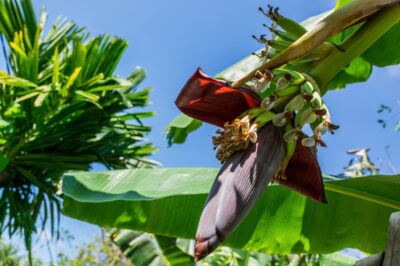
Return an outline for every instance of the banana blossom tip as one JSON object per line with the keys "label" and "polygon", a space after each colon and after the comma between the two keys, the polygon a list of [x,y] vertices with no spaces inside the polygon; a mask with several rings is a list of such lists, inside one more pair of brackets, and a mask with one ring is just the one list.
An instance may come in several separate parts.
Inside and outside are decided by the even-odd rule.
{"label": "banana blossom tip", "polygon": [[250,145],[247,149],[236,152],[225,163],[219,172],[210,192],[201,216],[196,236],[195,254],[197,258],[201,259],[210,253],[217,247],[219,243],[226,239],[240,223],[251,209],[264,190],[271,181],[277,171],[280,167],[285,151],[283,138],[279,130],[270,124],[261,129],[256,143]]}

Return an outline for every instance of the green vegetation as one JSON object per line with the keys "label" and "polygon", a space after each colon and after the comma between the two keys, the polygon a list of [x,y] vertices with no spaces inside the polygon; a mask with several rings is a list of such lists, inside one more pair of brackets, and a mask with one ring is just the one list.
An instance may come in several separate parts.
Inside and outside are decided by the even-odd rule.
{"label": "green vegetation", "polygon": [[0,36],[2,41],[3,59],[8,68],[0,73],[0,231],[8,233],[11,237],[16,234],[23,234],[27,248],[31,250],[31,235],[38,228],[43,228],[49,221],[52,233],[56,232],[59,221],[60,206],[62,195],[56,194],[62,174],[71,170],[88,171],[93,163],[100,163],[111,169],[154,166],[156,163],[146,158],[156,150],[152,145],[142,140],[151,128],[142,123],[142,119],[153,116],[153,112],[140,112],[137,108],[147,106],[150,89],[138,90],[134,89],[143,79],[145,75],[142,69],[136,69],[126,78],[117,77],[115,70],[127,46],[126,41],[106,35],[91,37],[84,29],[65,19],[58,19],[48,32],[44,32],[47,16],[44,11],[37,19],[30,0],[0,0]]}

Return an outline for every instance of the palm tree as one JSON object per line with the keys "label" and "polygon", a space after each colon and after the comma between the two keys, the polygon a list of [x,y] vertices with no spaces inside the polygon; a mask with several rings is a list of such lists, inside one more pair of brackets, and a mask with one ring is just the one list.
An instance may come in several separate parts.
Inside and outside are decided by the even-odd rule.
{"label": "palm tree", "polygon": [[85,29],[65,19],[58,19],[48,31],[44,32],[47,16],[43,10],[37,19],[30,0],[0,0],[0,33],[5,71],[0,71],[0,230],[10,235],[23,234],[27,249],[31,250],[31,238],[37,227],[44,227],[48,222],[52,232],[56,232],[59,216],[61,196],[56,193],[60,178],[67,171],[85,171],[90,169],[93,163],[100,163],[111,169],[152,166],[156,163],[146,158],[156,150],[152,144],[144,141],[144,136],[150,131],[150,127],[143,125],[141,119],[153,116],[153,112],[136,112],[136,108],[147,106],[149,89],[133,90],[143,79],[145,75],[143,70],[138,68],[127,78],[119,78],[114,72],[127,46],[127,42],[121,39],[104,35],[91,38]]}

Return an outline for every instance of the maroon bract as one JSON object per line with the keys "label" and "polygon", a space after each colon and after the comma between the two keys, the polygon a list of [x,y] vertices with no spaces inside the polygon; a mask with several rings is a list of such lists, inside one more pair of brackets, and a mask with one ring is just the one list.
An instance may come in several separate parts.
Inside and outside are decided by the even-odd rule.
{"label": "maroon bract", "polygon": [[282,179],[278,180],[280,184],[292,189],[316,201],[320,202],[327,203],[324,188],[321,170],[317,158],[315,148],[311,148],[303,146],[300,139],[299,139],[296,144],[295,152],[291,158],[285,172],[286,179]]}
{"label": "maroon bract", "polygon": [[247,110],[261,105],[261,100],[256,93],[250,89],[242,88],[231,88],[227,82],[217,80],[205,75],[201,68],[198,68],[187,82],[178,96],[175,103],[182,112],[189,116],[208,123],[221,127],[227,122],[231,121]]}

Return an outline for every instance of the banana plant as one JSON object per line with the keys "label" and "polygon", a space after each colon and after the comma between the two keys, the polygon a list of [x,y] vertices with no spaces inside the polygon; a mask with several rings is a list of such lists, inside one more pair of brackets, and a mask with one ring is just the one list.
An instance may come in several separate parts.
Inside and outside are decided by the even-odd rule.
{"label": "banana plant", "polygon": [[[300,24],[281,15],[276,7],[260,8],[261,13],[274,23],[268,29],[275,37],[268,41],[264,36],[254,38],[265,47],[212,78],[199,69],[190,77],[177,98],[176,105],[185,115],[176,119],[168,130],[168,142],[183,142],[188,133],[199,127],[202,121],[220,127],[212,141],[216,150],[216,155],[223,165],[219,171],[212,169],[162,169],[155,171],[137,170],[133,172],[103,173],[106,180],[115,174],[125,179],[120,185],[110,188],[93,180],[102,178],[102,173],[71,174],[64,177],[63,190],[65,194],[64,211],[67,215],[97,224],[128,228],[165,235],[196,239],[194,259],[199,260],[207,256],[221,243],[229,246],[277,254],[298,252],[315,253],[329,253],[348,247],[355,247],[367,252],[376,252],[385,248],[386,228],[390,212],[400,209],[398,188],[399,176],[376,176],[342,180],[330,177],[323,180],[316,154],[318,146],[326,146],[321,137],[327,132],[333,133],[339,127],[333,124],[323,97],[328,90],[342,88],[349,83],[368,80],[373,65],[382,66],[400,63],[400,53],[392,39],[399,38],[400,1],[396,0],[375,1],[374,0],[338,1],[334,10],[309,19]],[[101,218],[96,215],[95,209],[108,207],[111,211]],[[264,192],[265,187],[272,181],[300,193],[291,192],[280,186],[272,185]],[[302,131],[308,126],[313,134],[309,137]],[[125,188],[128,181],[133,189]]]}
{"label": "banana plant", "polygon": [[[330,83],[344,68],[360,56],[392,26],[396,27],[400,16],[400,8],[399,1],[365,1],[355,0],[318,19],[308,30],[296,22],[281,15],[276,8],[269,6],[267,11],[260,7],[260,12],[273,22],[272,27],[267,27],[275,38],[267,41],[264,34],[253,38],[266,47],[252,56],[258,57],[258,65],[246,64],[252,66],[242,75],[231,81],[231,73],[236,71],[237,65],[218,75],[218,79],[211,78],[198,69],[187,82],[178,96],[176,102],[177,107],[189,117],[221,127],[217,131],[213,141],[216,156],[223,164],[211,189],[201,216],[196,235],[195,259],[202,259],[210,253],[233,232],[247,214],[268,184],[273,180],[317,201],[326,203],[321,171],[316,158],[317,146],[326,146],[321,137],[327,132],[333,134],[339,127],[331,122],[330,113],[322,97],[332,85]],[[337,34],[342,34],[341,43],[336,43],[332,40]],[[306,126],[311,129],[312,136],[307,136],[302,129]],[[351,34],[344,32],[351,30]]]}
{"label": "banana plant", "polygon": [[[31,250],[31,237],[38,227],[44,228],[48,221],[52,232],[56,232],[59,221],[60,206],[62,197],[57,193],[60,177],[70,170],[89,170],[93,163],[100,163],[111,169],[152,166],[156,163],[146,158],[156,149],[149,143],[144,141],[145,135],[150,131],[150,127],[143,125],[142,119],[153,116],[153,112],[141,112],[136,109],[146,106],[150,89],[134,90],[145,76],[144,70],[137,68],[126,79],[115,75],[115,70],[127,46],[127,41],[107,35],[92,37],[84,29],[65,19],[60,18],[50,27],[46,27],[47,13],[43,10],[38,18],[30,0],[0,0],[0,34],[5,70],[0,71],[0,232],[7,232],[11,236],[18,234],[23,235],[27,248]],[[128,112],[124,110],[135,107]]]}

